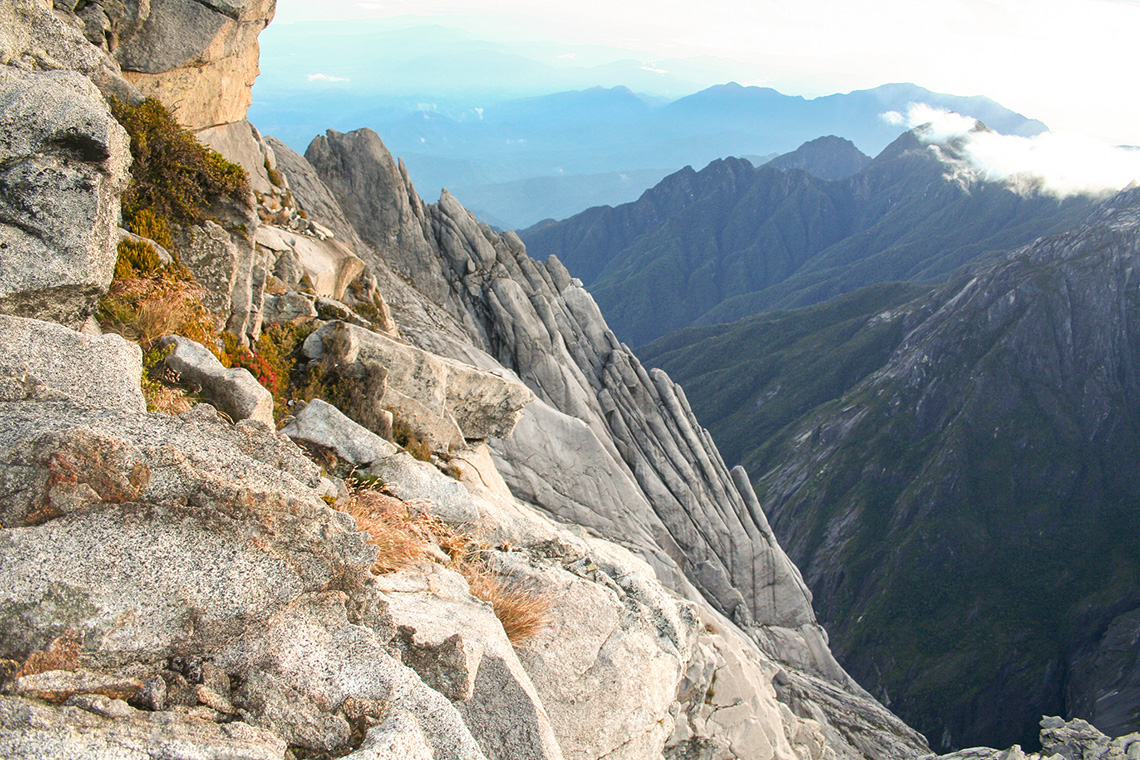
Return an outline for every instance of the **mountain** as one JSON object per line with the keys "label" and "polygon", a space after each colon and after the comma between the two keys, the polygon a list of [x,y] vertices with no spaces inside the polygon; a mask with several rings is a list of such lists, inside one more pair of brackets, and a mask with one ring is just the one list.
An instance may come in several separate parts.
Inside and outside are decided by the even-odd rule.
{"label": "mountain", "polygon": [[[683,61],[672,62],[669,74],[652,73],[650,64],[582,68],[598,52],[581,51],[581,58],[546,56],[480,40],[454,30],[419,28],[364,34],[378,24],[369,21],[356,30],[333,24],[303,25],[307,38],[298,39],[301,27],[272,29],[263,46],[271,62],[253,91],[252,119],[299,151],[314,133],[329,128],[348,131],[363,123],[383,134],[389,148],[409,166],[426,198],[436,198],[443,187],[512,228],[527,227],[529,197],[523,188],[508,196],[502,187],[474,200],[484,187],[524,179],[624,173],[704,165],[721,157],[786,153],[818,135],[838,135],[868,154],[878,153],[904,130],[882,118],[918,102],[970,114],[1005,134],[1038,134],[1045,126],[981,97],[966,98],[936,93],[914,85],[898,84],[812,99],[733,83],[679,90],[663,83],[688,68]],[[560,219],[591,206],[591,193],[565,185],[566,203],[556,209]],[[701,77],[726,70],[714,61],[701,68]],[[414,64],[406,61],[416,42],[420,51]],[[434,45],[442,46],[434,55],[423,53]],[[451,75],[430,74],[445,68]],[[559,82],[582,82],[559,88]]]}
{"label": "mountain", "polygon": [[[458,198],[482,220],[504,229],[534,225],[544,220],[566,218],[581,210],[584,203],[590,206],[618,205],[636,200],[644,191],[672,173],[672,169],[647,169],[622,172],[536,177],[494,184],[471,185],[454,188],[453,194]],[[513,222],[498,218],[489,209],[500,209],[510,208]]]}
{"label": "mountain", "polygon": [[833,136],[825,136],[805,143],[794,151],[776,157],[762,165],[783,170],[798,169],[820,179],[829,180],[841,180],[857,173],[863,169],[871,162],[871,158],[860,152],[851,141]]}
{"label": "mountain", "polygon": [[960,182],[912,131],[894,141],[858,174],[830,182],[797,170],[779,171],[780,163],[801,161],[836,141],[817,142],[756,169],[741,159],[716,160],[698,173],[688,168],[669,176],[634,202],[613,208],[593,208],[561,222],[542,223],[519,233],[536,256],[555,255],[592,290],[619,337],[636,346],[688,325],[727,322],[770,309],[814,304],[872,283],[898,280],[934,281],[987,252],[1005,250],[1070,225],[1083,216],[1094,200],[1079,195],[1062,200],[1047,194],[1022,194],[1002,184],[980,180]]}
{"label": "mountain", "polygon": [[640,351],[647,363],[664,368],[687,385],[694,407],[733,460],[755,472],[757,491],[778,536],[802,569],[841,662],[891,707],[943,747],[1033,743],[1039,713],[1082,716],[1117,736],[1140,727],[1140,665],[1133,645],[1140,606],[1136,583],[1140,570],[1140,480],[1132,463],[1140,451],[1140,316],[1133,273],[1140,251],[1140,190],[1131,189],[1106,202],[1075,230],[1044,238],[934,288],[885,283],[806,309],[765,314],[729,325],[695,328],[668,336]]}

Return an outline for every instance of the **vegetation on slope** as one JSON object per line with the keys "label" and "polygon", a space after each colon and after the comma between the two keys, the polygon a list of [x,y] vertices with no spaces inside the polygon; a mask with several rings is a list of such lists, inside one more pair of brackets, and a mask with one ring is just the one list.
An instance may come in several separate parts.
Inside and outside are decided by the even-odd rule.
{"label": "vegetation on slope", "polygon": [[780,541],[804,572],[837,656],[855,677],[938,746],[1033,744],[1040,714],[1066,714],[1077,682],[1076,652],[1095,646],[1112,617],[1140,605],[1140,478],[1133,464],[1140,452],[1137,334],[1140,317],[1133,291],[1125,291],[1134,243],[1117,230],[1106,236],[1087,231],[1043,241],[978,274],[923,294],[902,286],[878,285],[810,309],[763,315],[730,325],[682,331],[647,346],[641,355],[686,386],[694,410],[722,444],[728,461],[745,463]]}

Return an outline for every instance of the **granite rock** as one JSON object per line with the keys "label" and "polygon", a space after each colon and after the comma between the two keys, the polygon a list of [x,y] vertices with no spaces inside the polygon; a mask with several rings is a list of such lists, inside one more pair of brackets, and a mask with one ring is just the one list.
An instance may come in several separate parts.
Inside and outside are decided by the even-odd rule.
{"label": "granite rock", "polygon": [[331,450],[341,459],[352,465],[365,467],[383,458],[394,455],[397,451],[396,446],[348,418],[335,407],[319,399],[314,399],[292,417],[280,432],[296,441],[312,444]]}
{"label": "granite rock", "polygon": [[0,219],[0,312],[60,322],[78,329],[111,282],[116,255],[120,192],[126,187],[130,157],[127,135],[113,118],[98,91],[84,75],[70,71],[25,71],[0,65]]}
{"label": "granite rock", "polygon": [[236,421],[249,419],[273,427],[273,398],[271,393],[259,383],[246,368],[225,368],[215,355],[199,344],[181,336],[168,336],[160,341],[160,345],[170,350],[164,359],[165,366],[177,374],[179,382],[200,387],[203,394],[219,409]]}
{"label": "granite rock", "polygon": [[114,334],[89,336],[54,323],[18,317],[0,315],[0,372],[11,375],[29,373],[47,385],[93,407],[107,407],[140,412],[145,411],[146,403],[141,390],[142,354],[140,347]]}
{"label": "granite rock", "polygon": [[258,73],[258,35],[272,19],[276,0],[238,0],[222,3],[209,3],[192,0],[152,0],[147,4],[100,3],[120,28],[132,28],[128,36],[121,35],[114,53],[126,79],[144,93],[170,105],[181,124],[194,131],[244,120],[251,99],[250,90]]}
{"label": "granite rock", "polygon": [[465,440],[508,436],[513,429],[521,409],[533,399],[534,393],[501,371],[497,374],[436,355],[381,334],[335,320],[323,326],[306,339],[303,349],[306,356],[344,373],[354,365],[376,365],[385,371],[384,391],[378,402],[405,422],[423,438],[433,450],[446,453],[449,448],[465,446]]}
{"label": "granite rock", "polygon": [[52,707],[39,702],[8,696],[0,696],[0,754],[7,758],[33,760],[69,760],[80,757],[92,760],[150,760],[157,756],[176,756],[185,760],[215,760],[220,757],[241,758],[245,760],[281,760],[286,750],[286,742],[268,732],[242,723],[215,724],[174,712],[131,711],[128,715],[108,715],[75,706]]}
{"label": "granite rock", "polygon": [[562,758],[562,753],[541,699],[490,605],[471,596],[466,583],[457,573],[441,568],[431,568],[426,574],[414,576],[404,573],[379,579],[403,645],[403,659],[433,687],[453,700],[488,758],[518,760]]}

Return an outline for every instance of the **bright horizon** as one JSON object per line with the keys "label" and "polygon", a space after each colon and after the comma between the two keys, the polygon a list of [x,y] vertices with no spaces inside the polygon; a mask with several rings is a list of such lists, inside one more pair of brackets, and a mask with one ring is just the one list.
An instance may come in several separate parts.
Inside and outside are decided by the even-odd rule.
{"label": "bright horizon", "polygon": [[489,38],[572,46],[591,45],[613,49],[615,61],[624,50],[661,59],[712,56],[740,63],[740,84],[769,86],[787,94],[814,97],[903,81],[953,95],[983,95],[1028,117],[1043,120],[1052,130],[1079,134],[1112,144],[1140,145],[1140,104],[1134,96],[1132,47],[1140,36],[1140,0],[949,0],[937,6],[937,18],[902,0],[883,0],[875,3],[834,0],[719,0],[699,6],[678,0],[581,0],[574,4],[510,0],[327,0],[319,4],[297,0],[278,0],[276,24],[323,20],[411,17],[468,30]]}

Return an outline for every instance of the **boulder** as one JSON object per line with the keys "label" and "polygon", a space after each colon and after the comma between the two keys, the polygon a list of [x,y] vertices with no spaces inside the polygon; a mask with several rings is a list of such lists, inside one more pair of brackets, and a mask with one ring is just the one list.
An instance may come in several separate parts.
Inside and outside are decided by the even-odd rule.
{"label": "boulder", "polygon": [[347,245],[332,237],[322,239],[264,224],[257,229],[256,238],[257,245],[266,252],[268,258],[274,263],[283,254],[291,254],[299,265],[303,274],[308,276],[312,283],[313,291],[317,296],[335,299],[343,299],[347,285],[363,271],[364,264]]}
{"label": "boulder", "polygon": [[326,324],[306,339],[302,350],[309,359],[322,361],[324,366],[349,367],[355,364],[375,364],[387,370],[385,388],[379,404],[392,409],[396,417],[408,423],[435,451],[446,452],[451,447],[463,447],[465,440],[507,436],[511,433],[521,411],[534,397],[532,392],[503,373],[496,374],[438,356],[398,341],[388,336],[337,321]]}
{"label": "boulder", "polygon": [[252,191],[266,195],[283,193],[286,189],[271,182],[268,170],[277,167],[273,149],[266,144],[258,130],[245,118],[238,121],[204,129],[195,133],[199,142],[221,155],[231,162],[239,165],[245,170]]}
{"label": "boulder", "polygon": [[[234,641],[213,660],[226,671],[242,674],[260,673],[271,678],[279,695],[292,702],[299,716],[308,704],[315,711],[343,705],[348,698],[386,702],[388,709],[412,713],[434,751],[434,760],[487,760],[454,707],[441,694],[425,685],[412,670],[393,659],[374,630],[348,621],[343,600],[337,593],[310,594],[280,610],[268,624]],[[242,714],[256,723],[267,720],[267,714],[248,704]]]}
{"label": "boulder", "polygon": [[0,66],[0,220],[0,313],[61,322],[78,330],[110,283],[117,254],[119,197],[127,182],[130,157],[127,135],[112,116],[97,89],[82,74],[67,71],[27,72]]}
{"label": "boulder", "polygon": [[309,321],[317,317],[317,312],[312,298],[292,290],[279,294],[266,293],[263,298],[262,313],[262,325],[268,325],[289,323],[300,324]]}
{"label": "boulder", "polygon": [[29,373],[48,386],[66,394],[89,406],[142,412],[146,410],[146,403],[141,390],[142,352],[138,346],[114,334],[92,336],[83,334],[54,323],[18,317],[0,315],[0,373],[12,375]]}
{"label": "boulder", "polygon": [[199,344],[181,336],[168,336],[160,340],[160,346],[170,350],[164,360],[166,367],[177,373],[180,382],[199,386],[206,397],[235,421],[250,419],[274,427],[273,413],[274,401],[271,393],[258,382],[249,371],[243,368],[225,368],[215,355]]}
{"label": "boulder", "polygon": [[53,670],[41,673],[19,677],[9,686],[8,691],[11,695],[39,699],[55,703],[61,703],[77,694],[101,695],[117,701],[134,696],[144,685],[136,679],[90,672],[81,670],[75,671]]}
{"label": "boulder", "polygon": [[397,451],[396,446],[351,420],[333,406],[319,399],[314,399],[293,416],[281,432],[295,441],[312,444],[334,451],[339,458],[353,465],[365,467],[383,458],[394,455]]}
{"label": "boulder", "polygon": [[543,546],[543,554],[557,563],[530,564],[517,552],[495,554],[500,570],[525,582],[537,592],[552,600],[549,626],[517,652],[548,713],[563,754],[569,760],[639,760],[660,755],[674,727],[671,709],[697,637],[698,619],[694,607],[666,591],[654,577],[648,565],[610,543],[588,539],[577,545],[554,542]]}
{"label": "boulder", "polygon": [[213,221],[178,229],[175,241],[182,262],[205,289],[204,304],[210,312],[225,317],[225,330],[242,340],[248,332],[254,332],[261,306],[260,298],[266,274],[264,257],[257,249],[247,231],[257,228],[257,215],[250,206],[228,202],[219,205],[230,217],[227,228]]}
{"label": "boulder", "polygon": [[122,78],[118,64],[104,51],[93,46],[77,28],[52,12],[53,4],[37,0],[8,0],[0,6],[0,64],[28,70],[72,70],[84,74],[106,95],[130,101],[142,98],[137,90]]}
{"label": "boulder", "polygon": [[77,757],[97,760],[150,760],[156,757],[177,757],[181,760],[215,760],[222,757],[250,760],[281,760],[287,748],[286,742],[269,732],[238,722],[219,725],[175,712],[138,711],[119,701],[116,709],[99,702],[85,708],[72,705],[53,707],[38,702],[11,696],[0,696],[0,755],[15,760],[72,760]]}
{"label": "boulder", "polygon": [[394,714],[377,727],[369,728],[362,743],[356,751],[346,756],[344,760],[433,760],[432,749],[427,743],[414,716],[410,712],[402,711]]}
{"label": "boulder", "polygon": [[1025,753],[1018,744],[1004,750],[979,747],[966,749],[940,756],[927,755],[921,760],[1039,760],[1051,758],[1055,760],[1135,760],[1140,757],[1140,733],[1132,733],[1113,738],[1106,735],[1089,723],[1080,719],[1067,720],[1054,716],[1044,716],[1040,722],[1041,752]]}

